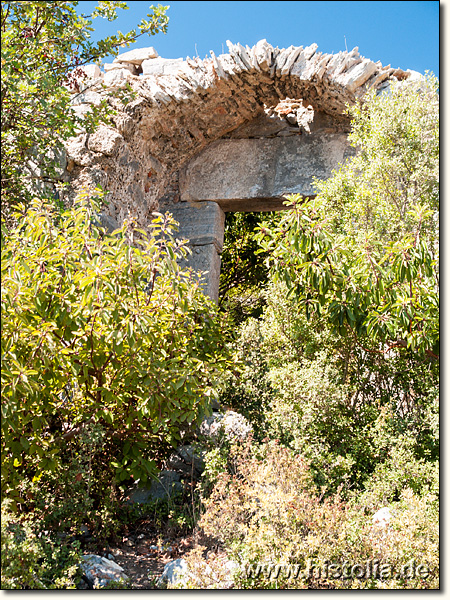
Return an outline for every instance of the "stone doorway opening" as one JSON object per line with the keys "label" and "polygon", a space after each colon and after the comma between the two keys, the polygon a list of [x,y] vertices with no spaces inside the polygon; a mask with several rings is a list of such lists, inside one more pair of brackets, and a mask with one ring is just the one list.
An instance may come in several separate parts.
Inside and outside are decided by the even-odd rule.
{"label": "stone doorway opening", "polygon": [[218,300],[219,308],[224,309],[231,314],[236,322],[240,322],[250,317],[260,317],[265,303],[265,288],[269,278],[268,268],[266,264],[267,254],[262,251],[254,235],[260,226],[268,228],[275,224],[280,215],[280,211],[265,211],[263,212],[228,212],[225,216],[224,241],[221,257],[221,265]]}

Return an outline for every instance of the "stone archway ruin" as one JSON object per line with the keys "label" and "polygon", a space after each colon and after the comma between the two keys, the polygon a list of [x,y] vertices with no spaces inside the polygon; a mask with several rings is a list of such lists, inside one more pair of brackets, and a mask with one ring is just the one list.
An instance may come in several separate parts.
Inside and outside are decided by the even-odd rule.
{"label": "stone archway ruin", "polygon": [[317,51],[317,45],[279,49],[262,40],[252,48],[227,42],[230,53],[205,59],[161,59],[152,48],[131,51],[121,55],[102,73],[96,65],[85,68],[88,77],[80,83],[81,90],[73,94],[72,104],[81,116],[105,98],[116,111],[110,126],[102,125],[92,134],[81,133],[67,142],[67,165],[74,192],[80,188],[101,185],[109,191],[109,203],[103,215],[104,224],[114,227],[131,215],[144,229],[155,210],[171,212],[180,224],[179,237],[188,238],[193,249],[191,264],[196,270],[209,271],[205,281],[205,293],[217,300],[225,211],[263,211],[280,209],[286,193],[314,194],[313,177],[325,178],[354,152],[347,140],[349,122],[344,113],[346,104],[358,101],[370,90],[383,91],[391,81],[415,78],[417,73],[383,66],[359,55],[358,48],[336,54],[324,54]]}

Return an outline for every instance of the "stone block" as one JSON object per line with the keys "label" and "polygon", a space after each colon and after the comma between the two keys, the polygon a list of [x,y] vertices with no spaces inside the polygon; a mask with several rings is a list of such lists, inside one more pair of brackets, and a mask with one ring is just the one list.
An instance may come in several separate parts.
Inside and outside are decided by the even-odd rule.
{"label": "stone block", "polygon": [[206,417],[200,425],[199,429],[199,433],[215,443],[219,441],[221,433],[225,439],[232,441],[246,441],[253,431],[252,426],[246,418],[239,413],[229,410],[225,414],[219,413],[213,413],[210,417]]}
{"label": "stone block", "polygon": [[184,476],[192,476],[197,477],[204,471],[204,460],[203,458],[204,452],[196,450],[192,445],[179,446],[176,451],[170,455],[165,464],[168,469],[181,473]]}
{"label": "stone block", "polygon": [[82,166],[90,166],[92,163],[92,155],[87,148],[86,144],[88,136],[84,133],[82,133],[77,136],[69,139],[65,141],[65,146],[68,158],[73,160],[75,164]]}
{"label": "stone block", "polygon": [[156,58],[158,59],[146,60],[142,62],[142,73],[144,76],[149,75],[156,75],[175,74],[184,63],[185,62],[182,58],[176,59],[170,59]]}
{"label": "stone block", "polygon": [[68,79],[64,85],[69,89],[71,93],[77,93],[91,86],[95,82],[101,83],[103,75],[98,65],[94,64],[80,66],[75,69],[68,75]]}
{"label": "stone block", "polygon": [[194,202],[209,201],[217,202],[224,211],[241,211],[246,212],[282,209],[284,196],[293,192],[308,196],[316,195],[313,178],[326,179],[344,160],[349,146],[346,133],[319,133],[306,134],[266,139],[224,139],[214,142],[192,159],[180,173],[180,186],[181,200]]}
{"label": "stone block", "polygon": [[158,58],[158,54],[156,50],[152,47],[145,48],[134,49],[119,55],[114,59],[113,63],[128,63],[133,64],[139,66],[145,60]]}
{"label": "stone block", "polygon": [[174,236],[179,239],[188,239],[191,252],[182,263],[182,268],[191,268],[196,272],[202,272],[200,279],[204,293],[217,302],[218,300],[220,270],[221,260],[220,255],[223,247],[225,214],[217,203],[212,202],[186,203],[182,202],[164,207],[167,211],[172,213],[174,217],[179,223],[179,230]]}
{"label": "stone block", "polygon": [[75,106],[86,104],[90,105],[99,106],[102,100],[102,96],[98,92],[92,91],[86,91],[76,95],[72,100],[71,103],[74,107]]}
{"label": "stone block", "polygon": [[201,203],[179,203],[170,208],[170,211],[179,223],[179,230],[176,235],[177,238],[189,239],[190,247],[214,244],[219,254],[222,250],[223,246],[225,214],[217,203],[213,202],[203,202]]}
{"label": "stone block", "polygon": [[201,272],[200,280],[202,289],[204,293],[216,302],[218,301],[221,258],[214,244],[202,246],[197,246],[192,248],[192,254],[186,260],[186,266],[190,267],[196,272]]}
{"label": "stone block", "polygon": [[129,579],[123,568],[115,562],[102,556],[91,554],[87,554],[82,557],[81,567],[87,580],[89,581],[89,586],[93,589],[100,589],[106,587],[109,583],[125,584]]}
{"label": "stone block", "polygon": [[133,504],[143,504],[157,500],[170,498],[175,494],[182,491],[183,487],[180,481],[180,474],[172,470],[164,470],[161,471],[157,480],[148,485],[143,484],[139,484],[130,492],[128,503]]}
{"label": "stone block", "polygon": [[137,68],[134,64],[128,63],[116,63],[112,62],[114,63],[108,63],[104,64],[104,71],[107,72],[122,69],[128,70],[131,74],[136,75],[138,74]]}
{"label": "stone block", "polygon": [[104,85],[108,87],[112,90],[121,88],[125,87],[127,83],[133,76],[128,69],[125,67],[120,69],[106,72],[104,76]]}
{"label": "stone block", "polygon": [[166,564],[163,571],[162,575],[158,578],[157,583],[157,588],[164,588],[168,585],[173,585],[181,582],[188,577],[189,571],[187,561],[183,558],[178,558]]}
{"label": "stone block", "polygon": [[109,156],[115,154],[123,140],[122,137],[118,131],[110,127],[104,125],[100,125],[93,134],[90,135],[87,143],[89,150]]}
{"label": "stone block", "polygon": [[346,72],[335,80],[348,90],[352,92],[355,92],[357,88],[361,86],[378,70],[378,66],[372,61],[368,59],[364,59],[359,63],[354,65]]}

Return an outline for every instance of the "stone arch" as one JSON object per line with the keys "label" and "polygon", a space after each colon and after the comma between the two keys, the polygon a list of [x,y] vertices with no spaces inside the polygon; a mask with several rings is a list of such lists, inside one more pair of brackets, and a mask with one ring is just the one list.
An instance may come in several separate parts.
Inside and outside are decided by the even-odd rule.
{"label": "stone arch", "polygon": [[[316,44],[278,49],[262,40],[251,48],[228,42],[229,53],[204,59],[161,59],[152,48],[122,54],[102,72],[95,66],[82,83],[83,90],[73,95],[72,103],[81,115],[104,99],[117,111],[110,126],[101,125],[92,135],[82,132],[67,143],[68,165],[73,189],[100,184],[109,190],[109,203],[104,216],[109,222],[119,224],[130,215],[144,228],[155,210],[170,210],[180,220],[182,233],[199,248],[209,246],[219,256],[223,234],[223,210],[256,210],[267,210],[279,203],[283,193],[297,191],[310,196],[312,176],[327,177],[348,154],[346,104],[358,101],[370,90],[382,91],[393,81],[416,76],[413,72],[383,66],[361,56],[356,48],[351,51],[328,54],[319,52]],[[295,167],[295,158],[309,169],[307,176]],[[244,158],[247,165],[239,177],[236,167]],[[221,178],[221,185],[214,190],[210,183]],[[221,263],[217,257],[205,260],[211,265]],[[188,208],[199,210],[193,218]],[[217,292],[211,288],[206,291],[214,297]],[[248,164],[256,166],[250,174]]]}

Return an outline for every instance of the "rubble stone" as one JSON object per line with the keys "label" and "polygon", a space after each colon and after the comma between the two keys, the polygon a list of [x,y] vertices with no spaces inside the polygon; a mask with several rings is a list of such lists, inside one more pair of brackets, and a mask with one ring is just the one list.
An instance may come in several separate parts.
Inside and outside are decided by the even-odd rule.
{"label": "rubble stone", "polygon": [[372,520],[374,526],[379,528],[384,529],[388,527],[394,515],[392,511],[389,507],[384,507],[380,509],[373,515]]}
{"label": "rubble stone", "polygon": [[130,63],[105,63],[104,66],[105,73],[108,72],[116,70],[124,69],[128,70],[131,74],[136,75],[138,74],[138,71],[135,65]]}
{"label": "rubble stone", "polygon": [[181,446],[166,460],[166,467],[181,473],[183,475],[188,477],[192,476],[196,477],[202,473],[204,468],[204,461],[202,456],[202,452],[200,452],[191,445],[184,445],[186,446]]}
{"label": "rubble stone", "polygon": [[164,470],[159,473],[158,479],[153,481],[149,485],[139,483],[134,487],[129,494],[129,498],[128,502],[132,504],[143,504],[157,500],[170,498],[176,493],[181,491],[183,487],[180,481],[180,474],[172,470]]}
{"label": "rubble stone", "polygon": [[157,587],[162,588],[179,583],[184,579],[188,577],[188,566],[186,560],[182,558],[179,558],[170,562],[165,565],[164,570],[157,582]]}
{"label": "rubble stone", "polygon": [[251,425],[244,416],[234,411],[228,411],[224,414],[215,412],[209,417],[206,417],[199,427],[199,433],[215,442],[219,441],[222,434],[227,440],[244,441],[251,435],[253,430]]}
{"label": "rubble stone", "polygon": [[176,74],[180,68],[185,62],[182,58],[178,59],[169,59],[157,58],[150,60],[144,60],[142,63],[142,73],[144,76],[151,75],[163,75]]}
{"label": "rubble stone", "polygon": [[83,556],[81,567],[87,580],[94,589],[100,589],[106,587],[110,582],[122,583],[126,583],[129,579],[123,568],[113,561],[97,555],[91,554]]}
{"label": "rubble stone", "polygon": [[122,142],[123,138],[119,132],[115,129],[101,124],[94,133],[89,136],[88,145],[89,150],[103,154],[107,156],[111,156],[115,153]]}
{"label": "rubble stone", "polygon": [[126,67],[116,70],[109,71],[105,73],[103,81],[104,85],[113,90],[119,89],[125,87],[130,80],[132,75]]}
{"label": "rubble stone", "polygon": [[134,49],[119,55],[114,59],[113,63],[127,63],[139,66],[145,60],[158,58],[158,54],[156,50],[152,47],[146,48]]}

